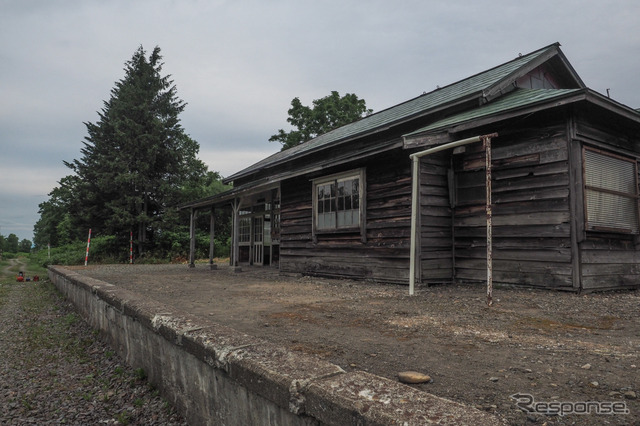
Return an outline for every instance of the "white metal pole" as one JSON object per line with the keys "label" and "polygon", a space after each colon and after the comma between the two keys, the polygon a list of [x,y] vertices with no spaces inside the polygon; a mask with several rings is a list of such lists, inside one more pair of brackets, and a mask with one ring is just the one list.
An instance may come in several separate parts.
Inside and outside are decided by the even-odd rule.
{"label": "white metal pole", "polygon": [[416,241],[418,232],[417,227],[417,216],[419,212],[418,206],[419,202],[418,172],[419,168],[419,158],[441,151],[485,140],[486,138],[497,137],[497,133],[483,136],[476,136],[456,141],[441,145],[422,151],[411,154],[410,157],[412,160],[412,190],[411,233],[410,274],[409,280],[410,282],[409,294],[413,296],[414,292],[415,273],[419,260],[416,255]]}
{"label": "white metal pole", "polygon": [[416,264],[416,244],[417,222],[419,198],[419,185],[418,181],[419,173],[419,156],[411,156],[412,162],[412,201],[411,224],[410,249],[410,260],[409,283],[409,295],[414,295]]}

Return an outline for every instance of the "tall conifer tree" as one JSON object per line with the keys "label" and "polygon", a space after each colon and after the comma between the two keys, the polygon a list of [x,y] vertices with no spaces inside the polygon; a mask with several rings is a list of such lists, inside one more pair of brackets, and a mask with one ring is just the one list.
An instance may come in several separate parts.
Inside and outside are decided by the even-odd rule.
{"label": "tall conifer tree", "polygon": [[125,75],[111,91],[111,96],[99,113],[99,119],[96,123],[86,122],[88,134],[84,139],[81,158],[65,164],[73,170],[79,178],[75,196],[77,221],[100,232],[115,235],[128,235],[131,229],[137,236],[139,250],[161,230],[169,212],[168,207],[181,201],[182,188],[201,185],[208,169],[197,157],[200,145],[186,134],[180,123],[179,115],[187,105],[177,97],[177,90],[169,76],[161,76],[162,66],[160,48],[156,47],[147,59],[145,49],[140,46],[129,61],[125,62]]}

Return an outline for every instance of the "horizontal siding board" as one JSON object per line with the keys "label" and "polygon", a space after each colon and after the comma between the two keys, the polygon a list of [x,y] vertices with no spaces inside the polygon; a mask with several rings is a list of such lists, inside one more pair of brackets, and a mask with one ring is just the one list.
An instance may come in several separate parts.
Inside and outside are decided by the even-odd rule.
{"label": "horizontal siding board", "polygon": [[[502,260],[538,261],[547,262],[562,262],[569,263],[571,259],[571,253],[570,248],[555,248],[557,249],[534,250],[493,250],[493,261]],[[476,247],[470,248],[456,247],[456,257],[463,258],[477,258],[486,259],[486,247]]]}
{"label": "horizontal siding board", "polygon": [[[531,272],[525,273],[519,273],[500,271],[496,271],[493,275],[493,284],[521,285],[522,286],[555,289],[572,290],[571,276],[544,274],[539,274]],[[480,271],[462,269],[456,272],[457,279],[464,281],[486,282],[486,272]]]}
{"label": "horizontal siding board", "polygon": [[[570,237],[570,227],[568,223],[562,223],[555,225],[549,225],[505,226],[493,227],[493,238],[506,237],[515,238],[538,237]],[[455,231],[456,238],[470,237],[474,237],[482,235],[486,235],[486,222],[482,226],[458,228]]]}
{"label": "horizontal siding board", "polygon": [[[562,211],[558,212],[547,212],[527,213],[503,215],[493,215],[493,227],[520,225],[553,225],[569,222],[570,215],[568,211]],[[471,216],[467,217],[456,218],[454,223],[456,227],[473,226],[486,226],[486,217]]]}
{"label": "horizontal siding board", "polygon": [[640,252],[636,251],[610,250],[583,250],[581,254],[582,265],[593,264],[623,263],[640,263]]}
{"label": "horizontal siding board", "polygon": [[[572,268],[570,263],[566,262],[529,261],[525,260],[518,261],[504,260],[494,260],[493,266],[493,270],[498,271],[524,273],[532,272],[545,274],[556,274],[570,276]],[[461,259],[457,261],[456,268],[463,269],[471,269],[481,271],[486,271],[486,259]]]}

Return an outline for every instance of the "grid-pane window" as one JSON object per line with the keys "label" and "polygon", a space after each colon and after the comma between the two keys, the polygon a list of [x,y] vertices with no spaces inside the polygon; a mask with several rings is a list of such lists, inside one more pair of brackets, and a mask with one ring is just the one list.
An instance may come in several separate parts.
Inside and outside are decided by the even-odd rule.
{"label": "grid-pane window", "polygon": [[614,155],[591,149],[585,149],[584,154],[585,208],[587,230],[597,230],[632,233],[637,234],[639,230],[638,213],[638,197],[637,168],[635,160]]}
{"label": "grid-pane window", "polygon": [[251,218],[249,217],[242,217],[239,219],[238,236],[238,241],[241,243],[246,243],[250,242]]}
{"label": "grid-pane window", "polygon": [[342,175],[333,179],[325,179],[314,184],[315,199],[315,226],[318,231],[357,228],[360,226],[361,216],[361,196],[362,175],[359,170],[356,174],[348,174]]}
{"label": "grid-pane window", "polygon": [[336,227],[336,221],[335,216],[336,208],[335,204],[336,196],[335,197],[336,189],[335,182],[322,184],[317,186],[317,225],[318,229],[328,229]]}
{"label": "grid-pane window", "polygon": [[337,180],[337,198],[336,219],[338,227],[347,227],[358,226],[360,213],[359,208],[359,178],[349,178],[345,179]]}

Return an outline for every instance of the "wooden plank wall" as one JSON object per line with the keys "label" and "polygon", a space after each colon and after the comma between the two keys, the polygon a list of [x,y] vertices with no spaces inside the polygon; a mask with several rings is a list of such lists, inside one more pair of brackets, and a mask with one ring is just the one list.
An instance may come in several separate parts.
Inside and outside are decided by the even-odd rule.
{"label": "wooden plank wall", "polygon": [[[637,236],[622,234],[595,232],[590,231],[581,236],[580,248],[582,285],[584,291],[605,290],[623,288],[636,288],[640,286],[640,241]],[[576,149],[581,149],[581,143],[629,156],[635,151],[638,160],[638,140],[618,131],[622,126],[612,126],[607,123],[599,123],[592,117],[581,116],[576,121]]]}
{"label": "wooden plank wall", "polygon": [[[499,283],[572,290],[569,191],[568,147],[566,125],[563,121],[551,127],[534,127],[499,131],[500,136],[492,141],[493,173],[493,281]],[[480,143],[466,146],[466,153],[454,156],[454,167],[456,171],[457,204],[455,209],[454,230],[456,244],[455,275],[457,280],[486,281],[486,232],[484,152]]]}
{"label": "wooden plank wall", "polygon": [[453,258],[452,225],[453,221],[450,203],[447,172],[450,167],[450,151],[439,153],[421,158],[420,195],[420,219],[421,241],[420,251],[421,267],[421,283],[449,283],[453,281]]}
{"label": "wooden plank wall", "polygon": [[[408,283],[409,260],[411,200],[411,180],[410,161],[407,153],[399,151],[395,153],[388,153],[366,163],[366,203],[367,207],[366,230],[366,242],[363,243],[359,233],[339,234],[318,234],[316,244],[312,238],[312,184],[308,176],[282,182],[280,268],[282,272],[304,273],[332,277],[376,280],[380,282]],[[326,175],[363,166],[359,165],[346,168],[326,169]]]}

